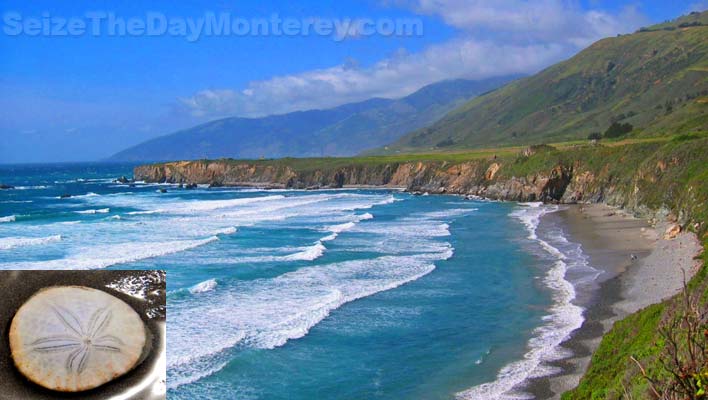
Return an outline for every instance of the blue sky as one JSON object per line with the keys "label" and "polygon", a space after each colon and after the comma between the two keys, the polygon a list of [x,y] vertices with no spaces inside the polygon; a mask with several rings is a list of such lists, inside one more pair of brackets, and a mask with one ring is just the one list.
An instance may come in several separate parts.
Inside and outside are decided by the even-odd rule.
{"label": "blue sky", "polygon": [[[670,19],[693,9],[706,9],[706,2],[627,1],[499,0],[343,0],[327,3],[320,1],[180,1],[154,1],[142,6],[136,2],[77,1],[69,2],[4,0],[0,5],[2,16],[0,36],[0,163],[97,160],[142,141],[224,116],[257,116],[315,108],[324,108],[372,97],[399,97],[438,80],[462,77],[476,79],[511,73],[531,73],[568,57],[599,38],[632,31],[641,26]],[[332,36],[304,35],[202,36],[194,42],[180,35],[115,36],[103,29],[96,35],[61,36],[16,34],[6,31],[8,15],[20,15],[23,20],[56,17],[82,17],[88,12],[113,13],[117,18],[145,18],[146,13],[159,13],[167,18],[196,20],[210,12],[247,20],[277,16],[302,21],[313,17],[321,20],[366,19],[373,21],[420,21],[423,30],[421,35],[352,35],[341,40]]]}

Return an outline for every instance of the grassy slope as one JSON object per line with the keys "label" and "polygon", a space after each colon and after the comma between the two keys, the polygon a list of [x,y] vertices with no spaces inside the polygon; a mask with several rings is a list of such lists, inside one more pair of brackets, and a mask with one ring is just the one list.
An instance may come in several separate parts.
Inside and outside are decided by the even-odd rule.
{"label": "grassy slope", "polygon": [[[623,122],[629,122],[636,127],[632,137],[650,137],[704,131],[708,130],[708,11],[698,15],[686,16],[671,23],[653,27],[647,31],[600,40],[571,59],[553,66],[531,77],[520,80],[471,101],[450,113],[432,126],[409,134],[381,153],[429,150],[439,148],[456,148],[530,144],[586,138],[589,133],[604,131],[613,121],[624,115]],[[685,28],[674,28],[681,24],[697,21],[704,25]],[[672,103],[671,111],[667,111],[667,102]]]}

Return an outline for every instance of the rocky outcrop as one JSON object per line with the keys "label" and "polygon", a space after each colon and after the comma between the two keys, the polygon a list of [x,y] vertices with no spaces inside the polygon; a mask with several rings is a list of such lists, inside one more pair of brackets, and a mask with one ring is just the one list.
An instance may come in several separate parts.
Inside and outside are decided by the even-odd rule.
{"label": "rocky outcrop", "polygon": [[404,188],[410,191],[472,195],[501,200],[560,202],[573,178],[572,168],[563,165],[528,176],[516,177],[503,177],[498,174],[504,165],[499,162],[489,163],[485,160],[452,164],[444,162],[418,162],[388,163],[376,165],[358,164],[331,169],[307,169],[297,170],[287,165],[252,163],[222,160],[167,163],[135,167],[133,179],[163,183],[196,183],[214,186],[258,186],[272,188],[339,188],[347,186],[376,186]]}

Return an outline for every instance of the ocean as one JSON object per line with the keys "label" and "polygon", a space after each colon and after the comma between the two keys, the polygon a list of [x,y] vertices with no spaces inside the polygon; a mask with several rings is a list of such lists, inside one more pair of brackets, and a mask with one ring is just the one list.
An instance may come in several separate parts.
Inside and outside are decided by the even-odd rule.
{"label": "ocean", "polygon": [[168,184],[117,184],[114,178],[131,175],[132,165],[102,164],[0,165],[0,182],[16,188],[0,191],[0,269],[167,269],[168,293],[168,398],[173,399],[514,399],[527,398],[522,383],[557,371],[547,363],[570,355],[558,345],[583,323],[582,312],[599,272],[589,265],[580,245],[568,240],[558,219],[541,219],[559,206],[471,200],[456,196],[416,196],[397,190],[350,189],[310,191],[199,187],[191,191]]}

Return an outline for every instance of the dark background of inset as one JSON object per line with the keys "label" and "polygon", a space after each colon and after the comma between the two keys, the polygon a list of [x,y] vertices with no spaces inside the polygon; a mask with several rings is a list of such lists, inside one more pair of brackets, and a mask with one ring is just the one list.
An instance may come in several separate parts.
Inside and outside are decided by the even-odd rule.
{"label": "dark background of inset", "polygon": [[[116,270],[64,271],[23,271],[0,271],[0,400],[44,400],[67,399],[103,400],[118,396],[124,396],[132,389],[136,388],[149,377],[165,354],[161,350],[165,348],[166,294],[165,271]],[[9,330],[12,319],[20,306],[39,290],[53,286],[71,286],[74,285],[83,286],[98,289],[115,296],[126,302],[136,310],[146,325],[150,333],[149,342],[146,347],[149,351],[142,362],[133,370],[118,379],[91,390],[78,393],[64,393],[52,391],[41,387],[27,380],[16,368],[11,357],[9,345]],[[107,287],[126,278],[135,278],[147,285],[146,296],[144,300]],[[126,399],[133,400],[151,400],[164,399],[166,394],[155,393],[153,386],[160,383],[164,387],[164,382],[158,383],[154,382]]]}

